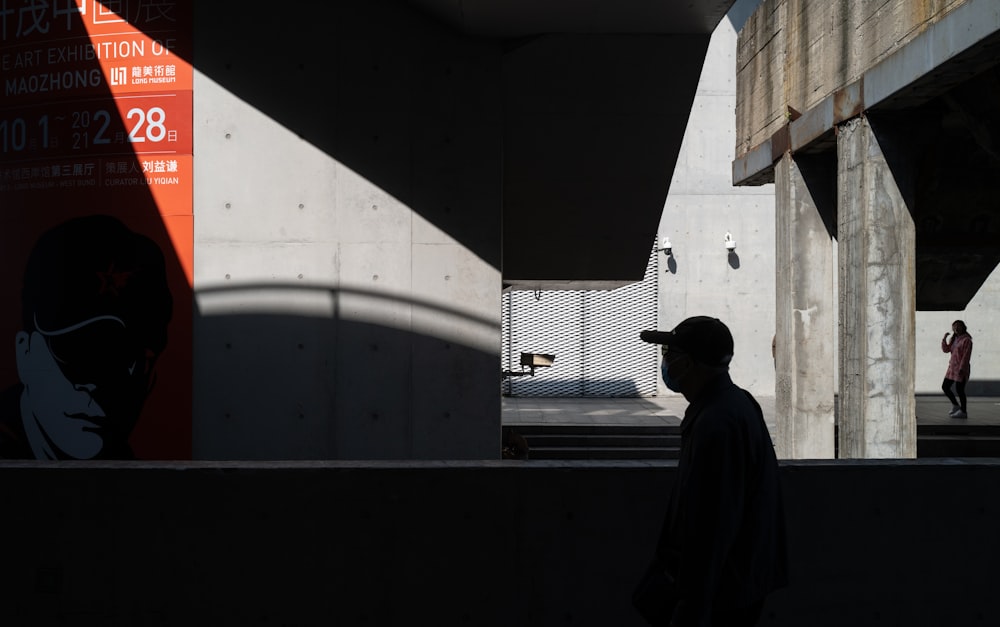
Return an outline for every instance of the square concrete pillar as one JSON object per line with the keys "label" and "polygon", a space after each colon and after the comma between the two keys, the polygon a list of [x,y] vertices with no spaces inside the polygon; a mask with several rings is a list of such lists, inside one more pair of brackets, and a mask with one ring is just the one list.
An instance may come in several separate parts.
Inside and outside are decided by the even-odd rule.
{"label": "square concrete pillar", "polygon": [[838,229],[840,334],[839,339],[839,450],[841,458],[916,458],[916,432],[914,386],[915,360],[915,226],[897,177],[904,156],[897,156],[895,174],[885,154],[903,155],[899,147],[903,138],[897,133],[875,132],[868,118],[856,118],[838,127],[837,143],[838,165]]}
{"label": "square concrete pillar", "polygon": [[787,153],[775,167],[776,229],[776,332],[775,339],[776,411],[777,431],[775,441],[777,456],[787,459],[830,459],[835,457],[835,379],[836,314],[834,253],[837,168],[833,157],[794,157]]}

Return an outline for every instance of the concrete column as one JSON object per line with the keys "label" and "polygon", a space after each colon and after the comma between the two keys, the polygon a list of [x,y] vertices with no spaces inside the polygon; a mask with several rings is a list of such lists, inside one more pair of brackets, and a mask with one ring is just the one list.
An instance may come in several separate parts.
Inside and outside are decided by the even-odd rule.
{"label": "concrete column", "polygon": [[776,328],[775,347],[777,431],[775,441],[777,456],[787,459],[830,459],[835,457],[835,338],[836,312],[833,238],[835,229],[837,169],[833,158],[793,157],[787,153],[775,167],[776,231]]}
{"label": "concrete column", "polygon": [[901,152],[889,133],[875,132],[868,118],[856,118],[838,127],[838,230],[840,327],[839,346],[840,431],[838,436],[841,458],[916,458],[916,435],[914,386],[915,356],[915,227],[900,186],[885,154]]}

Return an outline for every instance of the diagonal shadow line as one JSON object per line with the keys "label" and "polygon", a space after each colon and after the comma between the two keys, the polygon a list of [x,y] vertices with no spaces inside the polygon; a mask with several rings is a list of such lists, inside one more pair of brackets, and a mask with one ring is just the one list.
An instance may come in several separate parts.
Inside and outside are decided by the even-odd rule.
{"label": "diagonal shadow line", "polygon": [[[576,68],[569,85],[579,100],[555,128],[548,125],[522,127],[519,141],[542,134],[538,146],[520,146],[518,173],[511,169],[510,98],[504,90],[508,70],[509,41],[468,36],[408,2],[308,4],[308,14],[269,19],[235,0],[196,3],[195,19],[199,33],[190,60],[198,71],[293,134],[356,172],[441,229],[495,269],[518,261],[509,243],[517,239],[521,251],[537,251],[533,234],[518,226],[524,219],[549,218],[533,227],[546,235],[559,224],[576,231],[563,236],[630,242],[634,229],[611,222],[596,230],[587,220],[575,220],[583,203],[591,214],[604,206],[607,187],[620,187],[613,201],[645,219],[662,208],[686,119],[680,103],[695,86],[705,51],[697,45],[698,57],[656,60],[658,70],[637,69],[635,86],[620,78],[621,71],[651,63],[649,57],[630,63],[631,53],[596,71]],[[588,256],[560,265],[560,256],[530,252],[551,273],[594,278],[622,270],[609,263],[593,263]],[[559,83],[534,99],[564,98],[559,107],[572,106]],[[629,267],[646,254],[615,250],[616,263]],[[671,103],[669,111],[650,116],[649,108],[660,97]],[[645,99],[619,95],[623,89],[657,90]],[[535,148],[544,148],[539,171],[533,174]],[[597,120],[594,112],[609,106],[615,112]],[[553,82],[530,77],[528,83],[545,86]],[[601,168],[610,185],[596,184]],[[709,32],[694,38],[707,45]],[[633,102],[624,114],[615,108]],[[510,271],[530,271],[534,263]],[[511,206],[534,202],[528,209]],[[508,228],[504,244],[498,235]],[[558,144],[573,143],[559,152]]]}

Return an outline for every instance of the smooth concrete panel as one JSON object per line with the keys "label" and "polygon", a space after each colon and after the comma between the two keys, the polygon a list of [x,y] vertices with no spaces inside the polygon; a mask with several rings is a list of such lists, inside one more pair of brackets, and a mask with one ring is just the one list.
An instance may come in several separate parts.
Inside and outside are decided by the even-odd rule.
{"label": "smooth concrete panel", "polygon": [[[737,38],[729,19],[722,22],[713,32],[701,72],[657,231],[659,237],[669,237],[673,246],[672,258],[660,253],[658,325],[667,330],[690,315],[714,315],[728,323],[734,335],[736,351],[730,370],[736,383],[761,396],[774,396],[774,371],[770,344],[775,331],[774,186],[734,187],[729,175],[734,146],[736,93],[733,81]],[[731,256],[725,248],[725,233],[731,233],[737,245]],[[672,395],[660,381],[659,395]]]}
{"label": "smooth concrete panel", "polygon": [[[412,210],[404,201],[376,185],[346,165],[337,164],[337,185],[333,192],[333,202],[339,217],[338,222],[340,227],[337,234],[339,241],[366,243],[391,243],[405,247],[410,242]],[[396,137],[392,139],[380,138],[382,142],[397,142],[393,152],[406,152],[409,147],[403,138]]]}
{"label": "smooth concrete panel", "polygon": [[332,456],[326,437],[333,408],[332,399],[321,391],[333,388],[334,366],[330,358],[337,347],[335,321],[331,318],[249,313],[245,315],[208,316],[201,319],[195,337],[203,370],[212,374],[196,377],[194,391],[198,403],[194,428],[194,457],[201,459],[324,459]]}
{"label": "smooth concrete panel", "polygon": [[196,117],[203,122],[197,129],[196,176],[195,182],[196,242],[299,242],[334,239],[338,230],[338,214],[332,205],[333,191],[338,185],[335,160],[201,73],[196,73],[195,94]]}
{"label": "smooth concrete panel", "polygon": [[[414,245],[413,282],[421,302],[413,308],[412,327],[415,336],[412,402],[415,408],[413,435],[415,452],[420,458],[492,459],[496,457],[498,442],[476,436],[485,432],[500,433],[499,391],[500,381],[500,328],[495,322],[495,312],[500,310],[500,292],[492,288],[500,281],[499,273],[469,257],[455,244]],[[473,377],[468,375],[493,368],[495,379]],[[448,381],[451,385],[443,386],[438,381]]]}
{"label": "smooth concrete panel", "polygon": [[492,354],[499,350],[500,329],[494,313],[500,309],[500,292],[493,289],[500,279],[497,270],[485,267],[456,244],[414,245],[412,275],[417,305],[413,308],[412,325],[415,332],[441,338]]}
{"label": "smooth concrete panel", "polygon": [[245,286],[268,285],[312,285],[318,283],[335,283],[340,273],[340,256],[338,248],[330,243],[321,241],[305,242],[272,241],[266,242],[246,241],[210,242],[198,241],[197,246],[197,257],[195,267],[196,300],[201,291],[210,292],[217,289],[239,289]]}
{"label": "smooth concrete panel", "polygon": [[400,245],[389,242],[360,240],[362,241],[342,241],[337,248],[340,262],[340,279],[343,286],[369,292],[394,295],[410,295],[413,284],[411,272],[412,267],[411,246],[407,243]]}
{"label": "smooth concrete panel", "polygon": [[[419,455],[413,446],[414,407],[412,401],[414,348],[418,341],[409,330],[401,330],[380,322],[366,322],[362,318],[358,320],[343,319],[338,326],[337,349],[331,356],[336,373],[335,383],[325,389],[331,398],[334,419],[328,425],[331,453],[330,457],[338,459],[408,459]],[[392,307],[398,310],[401,316],[408,314],[410,308],[403,303]],[[434,411],[434,408],[417,408],[417,411]],[[491,439],[480,434],[484,441]]]}
{"label": "smooth concrete panel", "polygon": [[[756,394],[774,395],[774,375],[771,343],[775,330],[774,305],[774,256],[773,197],[765,195],[679,195],[668,198],[660,227],[660,236],[669,236],[673,245],[673,258],[660,265],[660,328],[669,329],[685,318],[694,315],[712,315],[725,321],[734,335],[736,352],[730,370],[736,382]],[[725,234],[732,233],[737,248],[731,255],[725,247]]]}
{"label": "smooth concrete panel", "polygon": [[738,34],[732,19],[739,19],[742,13],[748,13],[759,0],[737,0],[727,14],[727,19],[721,20],[713,30],[703,64],[698,86],[698,95],[733,95],[736,91],[735,47]]}
{"label": "smooth concrete panel", "polygon": [[[462,42],[465,48],[460,55],[448,48],[441,52],[436,71],[428,73],[424,80],[435,88],[421,92],[424,99],[415,105],[419,112],[412,129],[415,145],[423,147],[421,152],[411,157],[412,180],[409,194],[413,204],[424,208],[413,220],[413,242],[418,243],[449,243],[466,241],[467,248],[494,267],[499,268],[502,222],[501,184],[502,180],[502,90],[500,82],[472,78],[500,76],[502,52],[493,42]],[[445,223],[450,226],[448,233],[439,225]]]}
{"label": "smooth concrete panel", "polygon": [[[204,458],[391,458],[467,456],[470,449],[498,452],[499,402],[488,408],[477,398],[452,393],[458,386],[475,391],[495,385],[498,354],[499,328],[501,189],[500,44],[467,38],[404,2],[319,3],[292,20],[260,2],[218,1],[197,6],[195,60],[199,79],[195,94],[196,214],[195,286],[202,309],[196,312],[195,368],[197,456]],[[462,431],[441,431],[430,449],[413,440],[417,422],[440,415],[439,407],[412,402],[415,355],[442,342],[462,347],[441,371],[462,373],[461,379],[427,378],[420,382],[436,398],[449,396],[455,415],[495,412]],[[475,312],[476,325],[440,324],[441,315],[415,329],[413,312],[451,307],[451,299],[461,300],[457,313]],[[414,257],[415,242],[441,245],[425,268]],[[474,282],[461,288],[424,288],[445,274]],[[237,361],[218,336],[242,350]],[[495,328],[495,338],[487,339],[482,328]]]}
{"label": "smooth concrete panel", "polygon": [[[773,194],[772,186],[754,186],[733,187],[730,166],[734,156],[735,136],[734,111],[736,103],[735,66],[737,37],[729,20],[724,20],[712,34],[697,89],[687,120],[687,127],[670,184],[670,194],[685,193],[713,193],[723,189],[735,194]],[[736,11],[748,2],[737,3]]]}
{"label": "smooth concrete panel", "polygon": [[[688,120],[688,126],[670,185],[670,195],[683,194],[703,195],[722,191],[734,195],[766,194],[771,193],[768,188],[752,187],[733,187],[730,171],[721,165],[731,163],[733,156],[733,128],[730,122],[733,108],[733,94],[699,92],[694,101]],[[706,70],[705,75],[712,73]]]}
{"label": "smooth concrete panel", "polygon": [[[413,357],[413,386],[410,400],[418,411],[414,411],[413,443],[414,457],[422,459],[497,459],[501,441],[499,360],[493,355],[458,344],[435,339],[425,339],[419,343]],[[497,376],[494,381],[479,380],[468,375],[486,368],[496,368]],[[450,388],[444,388],[436,383],[443,378],[454,383]],[[495,438],[489,439],[480,436],[484,433],[494,433]]]}

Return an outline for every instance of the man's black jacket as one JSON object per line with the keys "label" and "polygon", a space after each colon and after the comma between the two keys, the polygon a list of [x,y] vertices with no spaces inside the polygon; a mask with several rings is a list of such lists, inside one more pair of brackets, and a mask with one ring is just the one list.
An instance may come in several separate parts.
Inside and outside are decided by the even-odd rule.
{"label": "man's black jacket", "polygon": [[787,582],[786,532],[777,461],[772,443],[757,402],[725,373],[713,379],[688,407],[681,425],[682,441],[678,471],[657,552],[677,580],[680,600],[674,622],[683,627],[709,624],[711,610],[750,607]]}

